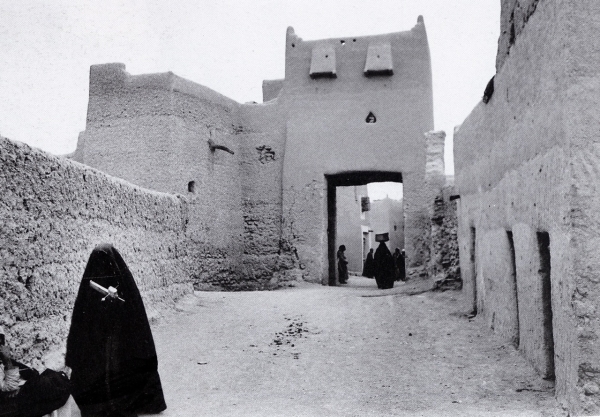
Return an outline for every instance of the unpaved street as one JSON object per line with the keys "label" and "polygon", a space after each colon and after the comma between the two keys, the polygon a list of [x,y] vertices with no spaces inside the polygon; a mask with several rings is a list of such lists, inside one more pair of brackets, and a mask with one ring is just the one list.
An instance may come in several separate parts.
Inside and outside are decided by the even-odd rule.
{"label": "unpaved street", "polygon": [[329,287],[307,284],[270,292],[198,292],[179,303],[179,313],[163,317],[153,329],[159,360],[159,368],[168,407],[163,416],[454,416],[525,416],[558,415],[551,385],[538,377],[513,347],[500,341],[477,320],[470,320],[460,313],[458,299],[460,292],[428,293],[408,296],[406,283],[392,290],[376,290],[374,280],[352,276],[347,287]]}

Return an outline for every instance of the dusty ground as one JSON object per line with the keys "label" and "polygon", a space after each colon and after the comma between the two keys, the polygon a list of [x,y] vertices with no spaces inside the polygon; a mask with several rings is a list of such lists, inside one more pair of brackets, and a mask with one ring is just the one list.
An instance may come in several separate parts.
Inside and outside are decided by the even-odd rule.
{"label": "dusty ground", "polygon": [[540,379],[514,348],[498,339],[476,319],[470,320],[460,313],[458,298],[461,292],[407,294],[408,285],[404,284],[392,290],[377,290],[373,280],[351,276],[349,286],[334,287],[306,284],[278,291],[233,293],[199,292],[179,303],[179,313],[163,317],[153,329],[159,360],[159,367],[168,408],[161,416],[507,416],[538,416],[559,415],[551,384]]}

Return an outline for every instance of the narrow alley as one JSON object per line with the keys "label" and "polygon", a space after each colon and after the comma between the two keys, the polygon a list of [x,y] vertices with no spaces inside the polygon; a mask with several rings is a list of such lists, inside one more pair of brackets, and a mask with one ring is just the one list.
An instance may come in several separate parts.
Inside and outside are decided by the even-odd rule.
{"label": "narrow alley", "polygon": [[378,291],[373,280],[351,275],[348,287],[331,287],[302,283],[293,288],[267,292],[197,292],[178,303],[178,313],[162,317],[153,328],[159,362],[159,368],[168,409],[162,413],[165,417],[207,416],[562,416],[554,399],[552,383],[541,379],[513,346],[498,339],[478,318],[470,319],[461,311],[461,292],[423,293],[402,283],[392,290]]}

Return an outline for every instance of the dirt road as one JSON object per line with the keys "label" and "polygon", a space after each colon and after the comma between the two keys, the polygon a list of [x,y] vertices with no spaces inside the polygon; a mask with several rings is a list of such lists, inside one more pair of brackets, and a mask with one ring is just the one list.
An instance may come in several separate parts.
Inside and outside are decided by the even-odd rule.
{"label": "dirt road", "polygon": [[163,317],[153,329],[159,360],[159,368],[168,407],[163,416],[499,416],[542,416],[559,415],[551,384],[539,378],[514,348],[498,339],[479,322],[460,315],[458,299],[460,292],[430,293],[407,295],[401,285],[392,290],[378,290],[373,280],[351,276],[349,286],[329,287],[307,284],[277,291],[232,293],[198,292],[179,303],[179,313]]}

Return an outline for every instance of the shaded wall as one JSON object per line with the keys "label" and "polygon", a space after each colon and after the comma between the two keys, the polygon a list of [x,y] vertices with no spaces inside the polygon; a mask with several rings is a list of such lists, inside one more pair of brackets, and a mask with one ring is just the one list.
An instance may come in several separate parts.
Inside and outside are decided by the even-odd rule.
{"label": "shaded wall", "polygon": [[[599,166],[597,109],[599,105],[600,31],[599,27],[600,4],[593,1],[572,2],[561,0],[547,0],[536,4],[535,13],[528,16],[496,75],[494,96],[487,105],[480,102],[455,135],[456,185],[461,196],[459,203],[459,244],[462,276],[466,291],[473,295],[472,302],[495,330],[517,344],[524,354],[543,376],[555,372],[557,397],[574,414],[597,414],[600,409],[600,357],[597,344],[600,336],[598,271],[600,267],[600,251],[598,202]],[[503,2],[503,17],[510,13],[515,2]],[[540,267],[547,257],[550,263],[545,271]],[[546,275],[550,277],[549,289],[544,291]],[[551,328],[545,325],[551,307]],[[548,330],[553,332],[553,344],[548,337]],[[503,18],[503,34],[508,29]]]}

